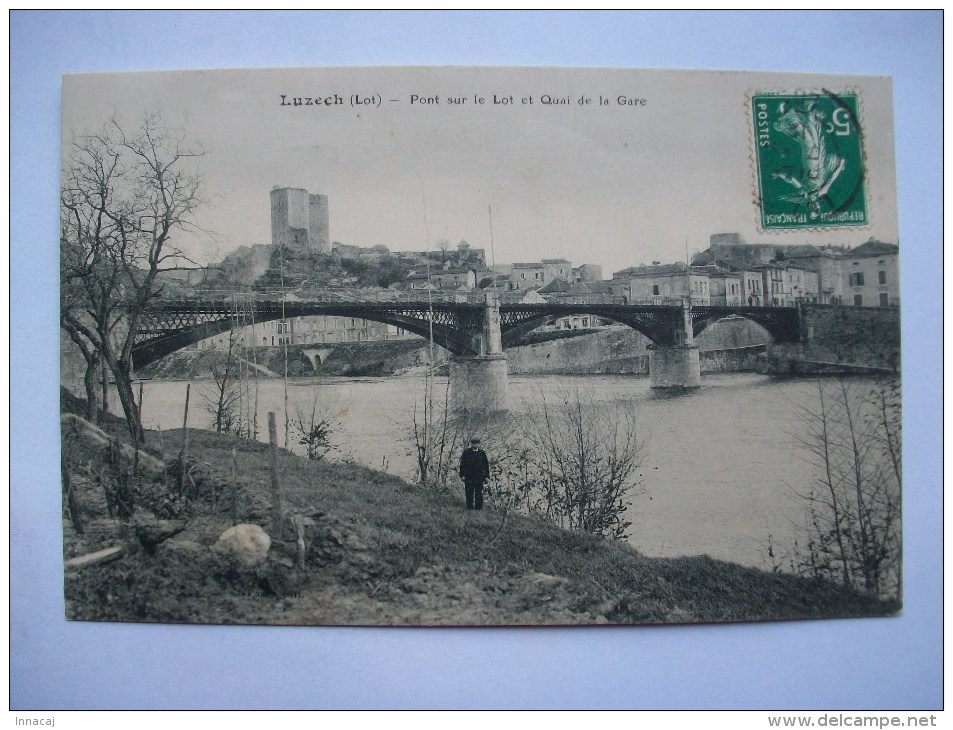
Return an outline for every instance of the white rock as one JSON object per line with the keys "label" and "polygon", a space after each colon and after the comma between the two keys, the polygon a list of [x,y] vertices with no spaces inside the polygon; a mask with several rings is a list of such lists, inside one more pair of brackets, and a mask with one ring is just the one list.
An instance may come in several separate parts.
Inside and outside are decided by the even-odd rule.
{"label": "white rock", "polygon": [[247,567],[255,567],[265,562],[271,543],[271,538],[260,526],[253,524],[239,524],[228,529],[220,536],[211,549],[217,553],[230,558]]}

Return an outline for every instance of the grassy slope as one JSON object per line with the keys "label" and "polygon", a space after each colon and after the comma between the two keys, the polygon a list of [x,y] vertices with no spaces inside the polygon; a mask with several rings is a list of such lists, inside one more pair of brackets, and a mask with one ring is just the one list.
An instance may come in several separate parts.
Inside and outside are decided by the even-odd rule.
{"label": "grassy slope", "polygon": [[[394,477],[357,466],[312,462],[281,452],[280,463],[284,512],[313,516],[306,570],[291,567],[296,550],[290,527],[273,539],[269,565],[251,574],[236,572],[207,549],[231,523],[228,513],[232,446],[236,447],[241,494],[239,520],[269,526],[268,447],[190,429],[190,452],[206,465],[187,530],[150,553],[140,548],[129,529],[106,517],[94,485],[80,494],[90,527],[81,539],[65,521],[66,557],[122,542],[128,549],[120,560],[66,574],[67,615],[75,619],[217,623],[478,625],[709,622],[889,614],[897,610],[828,584],[755,570],[701,556],[672,559],[646,559],[628,545],[564,531],[542,521],[491,509],[471,513],[463,509],[462,488],[449,494],[412,485]],[[177,453],[182,433],[165,432],[164,444],[167,454]]]}

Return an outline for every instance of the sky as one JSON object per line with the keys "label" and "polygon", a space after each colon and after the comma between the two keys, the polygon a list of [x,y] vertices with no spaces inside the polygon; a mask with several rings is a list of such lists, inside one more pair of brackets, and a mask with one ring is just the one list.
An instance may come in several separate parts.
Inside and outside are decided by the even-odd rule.
{"label": "sky", "polygon": [[[72,135],[114,119],[133,128],[145,112],[158,109],[167,125],[181,129],[206,151],[197,164],[209,202],[195,220],[208,235],[178,239],[198,263],[213,263],[239,246],[270,242],[269,190],[273,187],[300,187],[329,196],[331,240],[359,246],[385,245],[392,250],[437,249],[442,238],[485,249],[488,262],[500,264],[559,257],[602,266],[604,277],[633,264],[680,261],[707,247],[711,233],[739,231],[747,242],[860,244],[872,236],[890,242],[898,241],[890,81],[882,78],[735,73],[572,69],[445,69],[290,69],[74,75],[63,80],[63,139],[68,146]],[[766,233],[759,231],[748,98],[752,92],[818,89],[860,90],[872,222],[861,228]],[[329,102],[293,106],[295,97]]]}

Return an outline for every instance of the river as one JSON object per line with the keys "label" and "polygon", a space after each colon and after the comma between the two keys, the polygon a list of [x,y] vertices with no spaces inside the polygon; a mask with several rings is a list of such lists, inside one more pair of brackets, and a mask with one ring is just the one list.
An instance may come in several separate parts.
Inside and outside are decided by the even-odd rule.
{"label": "river", "polygon": [[[791,522],[801,519],[801,509],[791,493],[810,485],[812,473],[791,438],[798,429],[796,404],[810,404],[817,387],[811,380],[779,381],[757,374],[705,375],[702,387],[679,396],[660,395],[649,387],[648,378],[631,376],[510,376],[509,388],[512,407],[543,394],[552,397],[567,387],[585,386],[597,400],[634,399],[638,408],[641,438],[645,441],[645,460],[640,471],[645,493],[634,498],[626,517],[632,521],[628,540],[645,555],[659,557],[704,554],[754,567],[768,568],[769,535],[776,546],[790,544],[797,536]],[[309,408],[315,393],[339,413],[341,424],[332,440],[339,449],[335,458],[346,456],[371,467],[413,479],[414,468],[405,437],[413,404],[421,398],[423,378],[408,377],[295,379],[288,382],[288,413]],[[181,429],[186,383],[178,381],[145,381],[143,385],[143,420],[146,428]],[[257,381],[260,437],[267,440],[267,411],[275,410],[280,443],[284,442],[284,385],[281,380],[262,378]],[[208,428],[211,419],[204,406],[204,395],[211,395],[213,382],[200,380],[191,382],[189,426]],[[304,447],[296,445],[293,429],[289,436],[290,448],[301,453]],[[437,393],[447,381],[437,381]]]}

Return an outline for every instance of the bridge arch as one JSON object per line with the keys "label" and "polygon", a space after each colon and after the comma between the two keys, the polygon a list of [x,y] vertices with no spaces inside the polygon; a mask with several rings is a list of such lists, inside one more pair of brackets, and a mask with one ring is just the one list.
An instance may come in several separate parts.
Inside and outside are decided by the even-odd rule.
{"label": "bridge arch", "polygon": [[798,310],[790,308],[734,307],[711,306],[693,308],[691,312],[693,336],[697,337],[711,325],[729,318],[746,319],[764,329],[773,341],[780,343],[798,342],[801,338],[800,327],[800,314]]}
{"label": "bridge arch", "polygon": [[[233,298],[156,300],[144,314],[133,356],[133,366],[141,367],[177,350],[235,327],[243,328],[254,323],[316,315],[352,317],[392,325],[427,339],[458,357],[475,357],[493,350],[487,346],[497,336],[488,328],[488,300],[479,302],[458,297],[439,299],[402,299],[387,292],[354,301],[342,301],[340,293],[332,294],[335,298],[310,301],[254,298],[237,310]],[[683,303],[632,303],[611,298],[582,300],[566,298],[533,303],[501,302],[497,306],[501,346],[513,346],[527,333],[556,318],[574,315],[587,315],[623,324],[642,334],[658,347],[671,347],[686,342],[686,311]],[[693,306],[690,311],[692,334],[698,335],[713,322],[732,315],[747,318],[761,326],[778,342],[791,342],[800,340],[800,311],[792,308]]]}
{"label": "bridge arch", "polygon": [[303,305],[296,302],[286,304],[284,310],[274,305],[245,314],[236,314],[224,311],[195,315],[191,323],[182,323],[182,316],[176,317],[179,327],[170,327],[160,334],[143,337],[133,348],[133,366],[140,368],[176,351],[229,330],[277,320],[308,316],[336,316],[353,317],[395,326],[427,339],[432,336],[434,344],[443,348],[455,355],[470,355],[479,351],[479,345],[474,336],[451,318],[443,316],[437,321],[414,315],[427,311],[423,306],[399,311],[330,304],[322,305],[311,304]]}
{"label": "bridge arch", "polygon": [[550,321],[567,316],[587,315],[625,325],[635,330],[657,345],[675,344],[682,321],[680,308],[659,306],[641,308],[632,306],[605,306],[568,303],[550,302],[545,304],[515,305],[501,305],[501,333],[504,348],[515,346],[525,335]]}
{"label": "bridge arch", "polygon": [[301,351],[304,356],[308,358],[311,363],[313,370],[317,371],[324,363],[332,351],[332,345],[321,343],[316,343],[312,344],[303,344]]}

